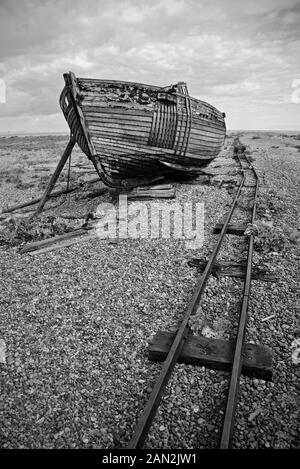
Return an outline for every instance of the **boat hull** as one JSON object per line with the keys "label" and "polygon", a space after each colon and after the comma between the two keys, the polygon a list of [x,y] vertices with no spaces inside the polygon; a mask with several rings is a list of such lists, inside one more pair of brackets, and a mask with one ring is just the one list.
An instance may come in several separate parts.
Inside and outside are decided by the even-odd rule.
{"label": "boat hull", "polygon": [[122,187],[139,185],[143,179],[152,178],[166,171],[171,163],[182,169],[202,166],[217,156],[223,146],[226,132],[224,114],[209,104],[189,96],[185,84],[181,83],[167,88],[163,88],[136,83],[78,78],[71,72],[64,75],[66,84],[60,98],[60,104],[71,131],[81,149],[93,162],[97,171],[106,184],[115,187]]}

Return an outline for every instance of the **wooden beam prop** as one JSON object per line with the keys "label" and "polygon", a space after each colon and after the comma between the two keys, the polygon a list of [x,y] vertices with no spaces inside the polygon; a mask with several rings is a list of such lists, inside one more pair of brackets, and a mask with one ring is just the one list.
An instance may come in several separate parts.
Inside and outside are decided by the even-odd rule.
{"label": "wooden beam prop", "polygon": [[[198,336],[189,336],[185,342],[177,362],[181,363],[190,364],[200,366],[205,366],[209,368],[226,371],[230,371],[233,359],[235,346],[235,342]],[[271,381],[273,372],[272,363],[273,358],[272,351],[269,347],[256,344],[245,344],[244,348],[242,372],[245,375]],[[157,361],[164,361],[168,354],[174,339],[176,333],[164,331],[158,331],[154,337],[152,342],[148,350],[148,356],[150,360]]]}
{"label": "wooden beam prop", "polygon": [[71,136],[67,146],[59,162],[55,171],[52,176],[48,185],[44,193],[34,214],[32,215],[34,216],[38,214],[42,211],[44,206],[50,195],[63,168],[69,157],[76,142],[74,137],[72,136]]}

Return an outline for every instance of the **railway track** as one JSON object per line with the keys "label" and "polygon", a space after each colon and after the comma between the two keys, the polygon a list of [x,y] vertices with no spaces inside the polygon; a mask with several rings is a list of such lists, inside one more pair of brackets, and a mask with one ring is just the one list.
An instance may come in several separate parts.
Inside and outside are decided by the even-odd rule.
{"label": "railway track", "polygon": [[243,365],[247,316],[251,285],[254,234],[253,226],[255,222],[258,191],[258,176],[245,152],[245,148],[237,138],[232,145],[235,158],[239,161],[241,172],[241,180],[223,225],[219,227],[219,236],[184,314],[183,318],[165,359],[159,376],[154,386],[141,416],[138,421],[132,437],[127,448],[132,449],[142,448],[145,442],[165,389],[168,383],[190,333],[189,320],[196,312],[209,278],[217,262],[217,257],[226,237],[232,229],[230,223],[237,208],[243,198],[248,200],[247,209],[248,226],[246,238],[247,242],[247,257],[244,263],[244,280],[241,295],[242,300],[231,368],[227,399],[219,445],[221,449],[231,448],[235,419],[235,415],[239,394],[239,383]]}

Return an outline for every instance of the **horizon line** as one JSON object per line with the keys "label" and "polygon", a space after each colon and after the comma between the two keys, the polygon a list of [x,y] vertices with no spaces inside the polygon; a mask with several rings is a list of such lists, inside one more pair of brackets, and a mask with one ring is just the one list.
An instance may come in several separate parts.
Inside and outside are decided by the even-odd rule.
{"label": "horizon line", "polygon": [[[13,130],[15,131],[7,130],[3,130],[5,131],[0,131],[0,136],[10,135],[12,136],[21,134],[24,135],[43,135],[47,134],[52,135],[60,134],[65,135],[69,135],[70,132],[66,131],[52,130],[54,131],[44,131],[22,130]],[[227,132],[297,132],[295,133],[300,132],[300,129],[230,129],[226,128]]]}

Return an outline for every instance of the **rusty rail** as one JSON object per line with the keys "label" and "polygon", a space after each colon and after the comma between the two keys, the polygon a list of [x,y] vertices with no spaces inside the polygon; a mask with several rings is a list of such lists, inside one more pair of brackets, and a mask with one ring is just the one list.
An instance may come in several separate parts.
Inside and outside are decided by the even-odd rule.
{"label": "rusty rail", "polygon": [[[248,308],[250,295],[251,283],[252,264],[253,252],[254,236],[250,234],[248,244],[247,262],[246,269],[246,275],[244,283],[244,287],[242,303],[240,314],[238,330],[236,338],[234,357],[232,366],[230,382],[228,392],[226,408],[224,418],[220,444],[220,449],[227,449],[231,447],[234,424],[234,417],[238,401],[239,385],[243,359],[243,350],[248,314]],[[256,172],[248,158],[244,155],[250,169],[252,170],[256,180],[251,222],[254,224],[256,215],[256,207],[258,192],[258,177]],[[239,154],[238,157],[241,165]]]}
{"label": "rusty rail", "polygon": [[[188,322],[190,318],[196,311],[212,269],[214,265],[225,236],[227,228],[230,222],[245,182],[246,176],[242,169],[242,179],[228,214],[224,223],[216,244],[212,252],[202,275],[196,286],[193,296],[188,305],[182,321],[158,378],[150,395],[149,399],[139,420],[128,446],[129,449],[142,448],[149,431],[162,397],[165,388],[171,376],[178,358],[181,352],[189,330]],[[230,444],[234,421],[234,416],[238,395],[238,385],[241,372],[242,358],[242,353],[246,324],[249,295],[250,291],[252,260],[253,246],[253,236],[250,236],[247,264],[247,270],[239,328],[237,338],[227,404],[221,441],[221,448],[228,447]],[[250,168],[254,171],[257,182],[255,192],[255,197],[252,216],[252,223],[255,219],[256,202],[258,187],[258,179],[254,169],[248,159],[246,158]],[[245,148],[240,143],[238,139],[233,142],[234,149],[234,153],[238,153],[238,148],[242,146],[242,153]],[[238,156],[241,167],[242,165],[240,157]]]}

